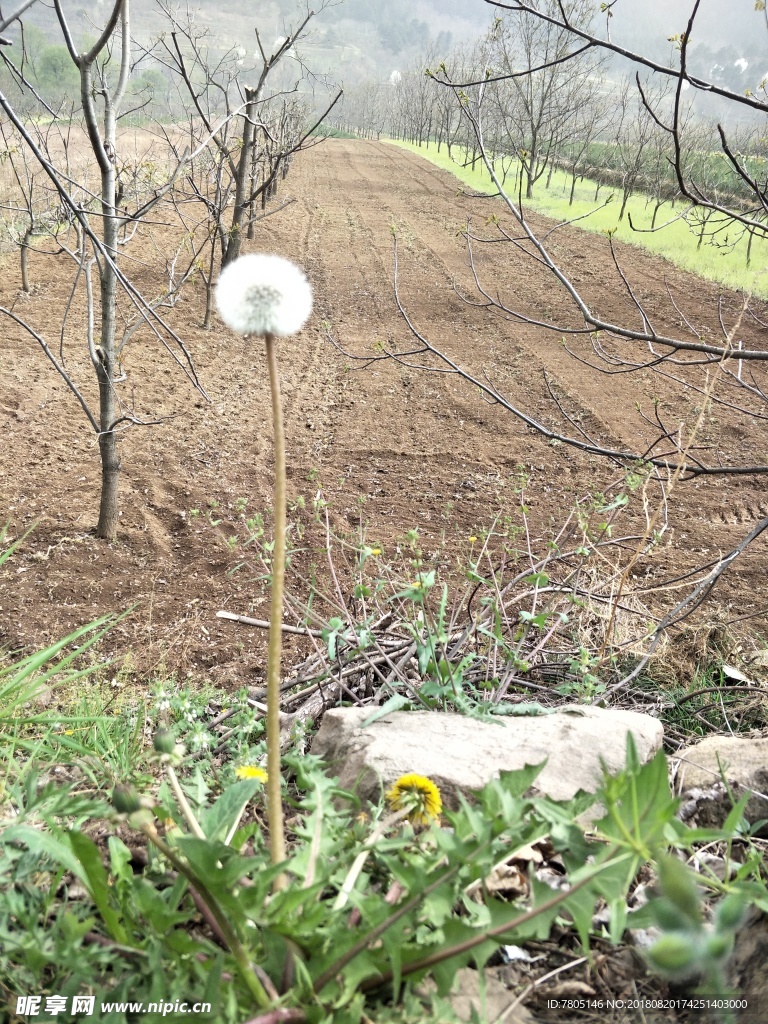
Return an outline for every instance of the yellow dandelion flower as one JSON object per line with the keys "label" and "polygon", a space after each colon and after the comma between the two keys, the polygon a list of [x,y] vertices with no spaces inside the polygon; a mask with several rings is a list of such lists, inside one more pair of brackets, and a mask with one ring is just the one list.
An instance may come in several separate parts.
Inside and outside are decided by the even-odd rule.
{"label": "yellow dandelion flower", "polygon": [[386,798],[393,811],[408,810],[408,820],[413,824],[428,824],[439,816],[442,808],[442,803],[439,789],[430,779],[413,773],[399,777],[386,794]]}
{"label": "yellow dandelion flower", "polygon": [[477,542],[478,538],[474,535],[468,538],[469,542],[473,544]]}
{"label": "yellow dandelion flower", "polygon": [[382,552],[383,551],[379,548],[372,548],[369,553],[373,556],[380,556]]}
{"label": "yellow dandelion flower", "polygon": [[256,779],[263,783],[267,782],[268,776],[266,771],[260,767],[252,765],[246,765],[235,768],[235,774],[238,779]]}

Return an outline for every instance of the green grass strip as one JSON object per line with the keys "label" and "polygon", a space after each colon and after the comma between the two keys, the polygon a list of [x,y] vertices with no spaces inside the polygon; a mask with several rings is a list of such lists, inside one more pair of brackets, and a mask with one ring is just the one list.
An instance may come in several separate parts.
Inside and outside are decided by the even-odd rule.
{"label": "green grass strip", "polygon": [[[620,224],[618,220],[622,193],[614,187],[602,185],[597,203],[595,199],[596,182],[584,178],[577,184],[573,204],[569,205],[571,178],[569,174],[555,169],[549,188],[545,188],[547,173],[534,185],[534,199],[524,201],[524,207],[559,221],[568,220],[595,211],[589,218],[578,223],[574,227],[598,233],[614,232],[617,239],[660,255],[678,267],[729,288],[768,298],[768,239],[756,238],[752,241],[750,266],[747,266],[747,238],[733,242],[738,235],[738,226],[721,231],[718,237],[728,245],[708,244],[706,237],[699,249],[697,226],[678,220],[652,233],[635,232],[629,225],[629,213],[636,228],[650,227],[654,202],[642,194],[633,195],[629,200],[624,218]],[[474,169],[462,165],[466,158],[461,147],[452,147],[453,159],[449,159],[446,147],[442,146],[438,154],[436,143],[422,145],[387,140],[428,160],[453,174],[462,182],[477,191],[496,191],[484,166],[479,159]],[[679,200],[674,209],[666,202],[657,213],[657,226],[662,225],[684,209]],[[517,202],[513,166],[507,180],[512,200]],[[614,199],[607,206],[594,210],[613,193]]]}

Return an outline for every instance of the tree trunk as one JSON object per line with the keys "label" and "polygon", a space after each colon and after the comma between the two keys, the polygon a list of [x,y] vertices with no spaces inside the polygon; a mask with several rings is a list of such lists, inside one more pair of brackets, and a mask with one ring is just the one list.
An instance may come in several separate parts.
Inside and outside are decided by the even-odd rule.
{"label": "tree trunk", "polygon": [[[117,535],[118,519],[118,480],[121,466],[114,427],[117,405],[113,381],[116,375],[116,272],[112,262],[104,260],[101,270],[101,342],[98,351],[100,364],[97,369],[100,401],[100,424],[99,445],[102,468],[102,483],[99,518],[95,536],[113,541]],[[104,248],[114,262],[117,258],[117,239],[118,223],[114,204],[115,184],[114,165],[110,163],[109,170],[102,170],[102,201]]]}
{"label": "tree trunk", "polygon": [[697,252],[701,248],[707,224],[707,218],[702,218],[700,231],[699,234],[697,246]]}
{"label": "tree trunk", "polygon": [[245,87],[246,107],[243,128],[243,139],[237,169],[233,217],[227,244],[222,256],[222,269],[240,256],[242,236],[242,228],[249,206],[249,192],[251,155],[254,142],[254,132],[253,117],[256,106],[257,90]]}
{"label": "tree trunk", "polygon": [[253,239],[254,231],[255,202],[254,195],[259,172],[257,153],[257,147],[252,144],[251,151],[250,182],[249,180],[250,194],[248,208],[248,219],[247,236],[249,240]]}
{"label": "tree trunk", "polygon": [[214,294],[214,279],[217,247],[222,248],[222,231],[213,226],[210,231],[211,240],[207,274],[201,267],[201,276],[205,285],[206,305],[202,327],[207,330],[211,327],[214,304],[213,298]]}
{"label": "tree trunk", "polygon": [[628,201],[632,192],[632,187],[629,188],[625,188],[623,192],[622,202],[618,219],[620,223],[623,219]]}
{"label": "tree trunk", "polygon": [[107,88],[104,93],[104,136],[100,138],[96,114],[93,104],[92,67],[95,60],[80,63],[81,95],[89,138],[99,164],[101,181],[101,214],[104,258],[100,262],[100,297],[101,303],[100,340],[92,354],[99,385],[99,445],[102,469],[102,487],[96,537],[108,540],[116,539],[118,524],[118,485],[121,466],[115,431],[118,405],[114,385],[117,364],[116,323],[118,236],[120,228],[116,205],[116,179],[115,156],[117,111],[126,88],[130,65],[130,32],[128,0],[124,0],[121,15],[122,50],[119,81],[112,96]]}
{"label": "tree trunk", "polygon": [[[118,497],[118,488],[121,463],[118,451],[116,435],[114,429],[100,435],[99,442],[102,471],[102,482],[100,499],[99,518],[96,531],[97,537],[111,541],[116,538],[119,520]],[[107,390],[112,391],[112,384],[106,384]]]}
{"label": "tree trunk", "polygon": [[28,261],[29,243],[32,236],[32,227],[31,225],[26,229],[21,246],[21,253],[20,257],[21,271],[22,289],[25,293],[29,293],[30,289],[28,274]]}

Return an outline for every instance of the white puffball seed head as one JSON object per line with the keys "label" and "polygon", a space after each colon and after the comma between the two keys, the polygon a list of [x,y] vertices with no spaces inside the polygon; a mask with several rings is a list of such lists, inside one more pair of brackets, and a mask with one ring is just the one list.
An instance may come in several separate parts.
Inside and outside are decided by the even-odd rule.
{"label": "white puffball seed head", "polygon": [[293,263],[279,256],[264,254],[247,254],[236,259],[221,272],[216,288],[216,303],[224,323],[233,330],[244,335],[261,335],[270,334],[283,337],[295,334],[304,326],[312,310],[312,289],[303,272]]}

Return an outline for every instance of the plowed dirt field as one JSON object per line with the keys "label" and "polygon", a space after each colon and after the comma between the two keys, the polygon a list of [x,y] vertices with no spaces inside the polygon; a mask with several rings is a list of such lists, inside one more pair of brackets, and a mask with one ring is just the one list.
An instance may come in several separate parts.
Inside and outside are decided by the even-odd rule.
{"label": "plowed dirt field", "polygon": [[[599,443],[638,449],[653,439],[654,399],[667,425],[695,420],[700,394],[654,372],[608,376],[593,372],[566,352],[558,335],[466,303],[459,293],[474,294],[462,230],[469,216],[481,234],[488,217],[504,214],[498,201],[459,196],[455,179],[420,158],[383,143],[330,140],[298,156],[281,192],[297,201],[259,224],[250,249],[277,252],[303,265],[315,289],[315,313],[302,334],[281,344],[291,497],[325,494],[333,529],[366,528],[368,538],[391,552],[395,538],[416,526],[427,554],[435,552],[447,567],[497,514],[516,516],[518,503],[510,479],[524,467],[533,546],[543,546],[582,493],[605,489],[622,476],[617,467],[547,441],[457,376],[419,371],[384,360],[360,367],[329,344],[328,332],[347,350],[372,356],[384,346],[406,348],[412,340],[393,297],[393,225],[398,235],[400,296],[415,326],[476,376],[486,374],[512,402],[547,424],[585,430]],[[122,396],[142,414],[165,418],[161,426],[131,428],[122,436],[122,527],[116,544],[94,538],[100,471],[97,447],[76,403],[33,339],[5,318],[0,345],[0,522],[10,520],[12,535],[38,524],[2,573],[0,644],[30,649],[104,613],[137,606],[106,639],[107,650],[132,654],[142,668],[209,674],[212,680],[231,687],[261,678],[266,635],[215,617],[218,609],[264,617],[267,604],[249,569],[231,572],[246,556],[226,543],[241,527],[243,498],[249,514],[269,508],[272,480],[267,372],[260,345],[242,341],[220,326],[201,330],[203,291],[194,285],[176,306],[171,321],[191,351],[210,403],[193,390],[162,349],[138,333],[127,353]],[[768,513],[764,479],[748,476],[681,483],[670,498],[667,529],[647,569],[654,580],[684,572],[727,551]],[[618,247],[623,269],[657,330],[679,330],[682,321],[668,294],[700,332],[718,336],[718,289],[634,248]],[[478,246],[476,266],[485,284],[531,317],[575,321],[553,277],[511,244]],[[551,249],[606,319],[638,325],[640,318],[613,265],[606,239],[567,228],[554,235]],[[719,583],[709,612],[758,630],[766,629],[768,535],[762,535]],[[48,322],[48,343],[58,345],[56,315],[67,300],[71,271],[62,257],[60,277],[50,271],[51,257],[32,258],[33,294],[21,295],[16,257],[8,256],[0,283],[1,302],[35,323]],[[712,406],[699,439],[710,463],[768,463],[767,427],[735,408]],[[768,347],[766,329],[745,321],[740,335],[746,347]],[[71,366],[93,395],[84,346]],[[733,319],[739,297],[724,296],[720,313]],[[564,424],[553,394],[578,426]],[[630,510],[628,523],[636,528],[643,516]]]}

